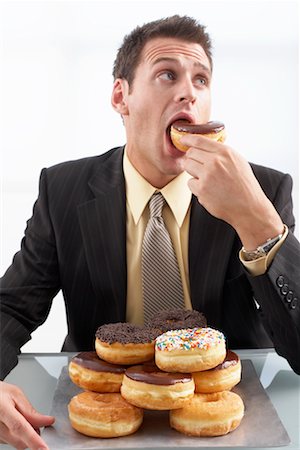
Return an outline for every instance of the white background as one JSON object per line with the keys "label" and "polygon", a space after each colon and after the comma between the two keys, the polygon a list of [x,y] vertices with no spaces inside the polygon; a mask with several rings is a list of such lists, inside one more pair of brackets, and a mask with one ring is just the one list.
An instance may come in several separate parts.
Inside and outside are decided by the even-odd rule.
{"label": "white background", "polygon": [[[193,16],[206,26],[214,42],[213,119],[226,122],[228,142],[250,161],[266,165],[291,174],[294,180],[294,199],[296,216],[299,217],[298,105],[298,18],[297,1],[254,0],[218,1],[113,1],[10,1],[0,2],[2,47],[1,52],[1,176],[2,180],[1,217],[1,274],[6,269],[17,250],[36,197],[39,174],[42,168],[66,160],[103,153],[110,148],[125,143],[125,135],[120,119],[110,106],[112,80],[111,71],[115,55],[124,35],[145,22],[174,14]],[[22,349],[29,352],[59,351],[66,332],[63,300],[60,294],[55,298],[48,321],[33,334],[33,339]]]}

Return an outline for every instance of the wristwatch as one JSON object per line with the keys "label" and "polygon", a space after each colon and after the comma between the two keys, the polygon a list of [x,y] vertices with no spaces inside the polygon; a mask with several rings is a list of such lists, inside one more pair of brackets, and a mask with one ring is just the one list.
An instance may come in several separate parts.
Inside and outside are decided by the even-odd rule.
{"label": "wristwatch", "polygon": [[270,250],[274,247],[277,242],[279,242],[283,235],[283,233],[273,238],[270,238],[264,243],[259,246],[254,250],[248,251],[247,251],[243,246],[241,251],[243,255],[245,261],[252,261],[267,255]]}

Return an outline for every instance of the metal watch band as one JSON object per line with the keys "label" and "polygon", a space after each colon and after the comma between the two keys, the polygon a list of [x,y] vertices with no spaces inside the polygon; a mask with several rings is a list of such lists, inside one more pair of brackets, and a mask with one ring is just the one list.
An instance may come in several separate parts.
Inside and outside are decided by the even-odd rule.
{"label": "metal watch band", "polygon": [[269,238],[265,243],[260,245],[256,249],[251,251],[247,251],[243,246],[242,248],[242,253],[246,261],[251,261],[267,255],[270,250],[274,247],[277,242],[279,242],[283,235],[284,234],[279,234],[279,235],[273,238]]}

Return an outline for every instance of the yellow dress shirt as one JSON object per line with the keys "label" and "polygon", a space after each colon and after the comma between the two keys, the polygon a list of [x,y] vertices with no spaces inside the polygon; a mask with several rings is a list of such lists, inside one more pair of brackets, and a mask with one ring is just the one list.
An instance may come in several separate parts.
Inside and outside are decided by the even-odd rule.
{"label": "yellow dress shirt", "polygon": [[[126,321],[139,325],[143,325],[143,302],[142,291],[141,258],[142,241],[149,217],[148,202],[155,191],[161,191],[167,203],[163,210],[163,217],[171,238],[177,258],[182,280],[185,306],[188,310],[192,308],[190,294],[188,263],[188,234],[190,218],[191,193],[186,182],[192,177],[184,171],[163,188],[159,190],[146,181],[130,162],[125,148],[123,163],[126,189],[126,193],[127,267],[127,296]],[[283,237],[265,257],[255,261],[243,261],[240,254],[240,260],[251,274],[255,276],[265,272],[288,233],[286,229]]]}
{"label": "yellow dress shirt", "polygon": [[127,297],[126,320],[132,323],[139,324],[143,324],[143,305],[141,271],[141,252],[144,233],[149,219],[149,212],[148,203],[152,195],[156,191],[160,191],[166,200],[166,204],[163,210],[163,217],[171,238],[177,258],[183,286],[184,300],[186,309],[191,309],[190,291],[188,269],[188,233],[190,216],[191,192],[187,185],[187,180],[191,178],[185,171],[166,185],[163,189],[159,190],[154,187],[143,178],[130,162],[125,149],[123,163],[126,188],[126,202],[127,220],[126,224],[127,234]]}

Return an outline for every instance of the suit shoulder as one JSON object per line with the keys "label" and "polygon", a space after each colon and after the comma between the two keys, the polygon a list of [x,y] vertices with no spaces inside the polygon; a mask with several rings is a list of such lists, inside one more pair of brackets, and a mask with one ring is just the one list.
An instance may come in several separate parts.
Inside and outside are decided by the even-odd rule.
{"label": "suit shoulder", "polygon": [[275,169],[259,165],[251,163],[250,164],[254,174],[265,192],[269,196],[274,196],[276,193],[280,185],[283,183],[286,184],[291,190],[292,184],[292,179],[290,175]]}
{"label": "suit shoulder", "polygon": [[254,163],[250,163],[251,166],[255,175],[260,177],[263,178],[268,177],[276,179],[281,179],[286,175],[284,172],[268,167],[260,165]]}
{"label": "suit shoulder", "polygon": [[116,147],[100,155],[87,157],[79,159],[62,162],[45,169],[44,170],[50,178],[55,177],[63,177],[82,176],[89,177],[105,162],[111,158],[121,157],[123,153],[123,147]]}

